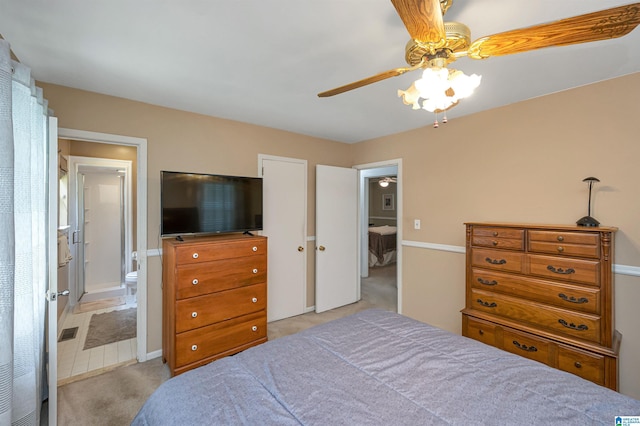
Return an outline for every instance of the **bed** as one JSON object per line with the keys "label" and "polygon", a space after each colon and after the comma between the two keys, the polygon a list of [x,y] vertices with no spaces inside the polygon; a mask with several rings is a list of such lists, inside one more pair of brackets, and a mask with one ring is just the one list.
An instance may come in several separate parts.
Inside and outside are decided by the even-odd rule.
{"label": "bed", "polygon": [[384,266],[396,262],[397,257],[396,252],[397,228],[394,226],[385,225],[383,226],[372,226],[368,228],[369,246],[369,267]]}
{"label": "bed", "polygon": [[133,421],[133,425],[217,424],[282,425],[392,425],[498,424],[502,425],[601,424],[612,425],[616,416],[640,416],[640,402],[570,374],[388,311],[372,309],[316,326],[299,333],[274,340],[177,376],[164,383],[150,396]]}

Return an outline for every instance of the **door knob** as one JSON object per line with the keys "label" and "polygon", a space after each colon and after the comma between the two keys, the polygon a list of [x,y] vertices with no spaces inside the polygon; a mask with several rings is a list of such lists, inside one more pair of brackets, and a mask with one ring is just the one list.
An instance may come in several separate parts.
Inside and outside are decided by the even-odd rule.
{"label": "door knob", "polygon": [[319,250],[321,251],[325,251],[325,247],[321,245],[320,247],[319,245]]}
{"label": "door knob", "polygon": [[300,252],[304,251],[304,248],[301,246],[299,246],[297,250]]}

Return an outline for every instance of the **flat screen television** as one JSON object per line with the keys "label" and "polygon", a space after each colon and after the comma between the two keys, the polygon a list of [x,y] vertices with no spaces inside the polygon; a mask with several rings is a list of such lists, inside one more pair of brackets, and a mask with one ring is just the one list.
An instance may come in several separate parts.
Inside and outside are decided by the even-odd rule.
{"label": "flat screen television", "polygon": [[263,229],[263,185],[262,178],[181,172],[161,171],[161,233],[162,237],[173,236],[244,232]]}

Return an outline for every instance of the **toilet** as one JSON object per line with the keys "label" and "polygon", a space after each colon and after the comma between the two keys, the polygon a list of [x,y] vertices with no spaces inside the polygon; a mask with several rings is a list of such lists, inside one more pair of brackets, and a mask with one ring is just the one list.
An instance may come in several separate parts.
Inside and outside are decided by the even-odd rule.
{"label": "toilet", "polygon": [[135,295],[136,295],[137,287],[137,271],[134,271],[127,273],[125,277],[126,293],[128,295],[134,296],[134,301],[136,300]]}

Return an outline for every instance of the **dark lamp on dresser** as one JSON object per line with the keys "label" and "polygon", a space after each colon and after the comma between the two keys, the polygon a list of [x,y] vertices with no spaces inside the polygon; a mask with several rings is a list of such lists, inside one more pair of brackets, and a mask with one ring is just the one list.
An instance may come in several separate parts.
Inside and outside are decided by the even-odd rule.
{"label": "dark lamp on dresser", "polygon": [[587,182],[589,190],[587,216],[583,217],[576,222],[578,226],[582,226],[595,227],[599,226],[601,224],[595,218],[591,217],[591,196],[593,184],[596,182],[600,182],[599,178],[593,177],[588,177],[584,179],[583,178],[583,182]]}

